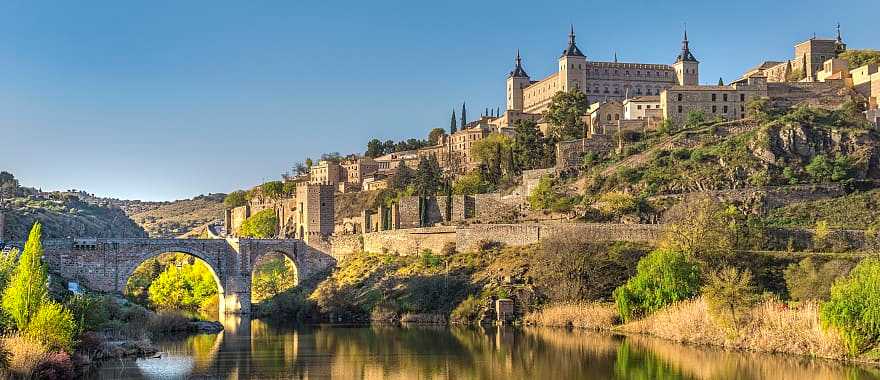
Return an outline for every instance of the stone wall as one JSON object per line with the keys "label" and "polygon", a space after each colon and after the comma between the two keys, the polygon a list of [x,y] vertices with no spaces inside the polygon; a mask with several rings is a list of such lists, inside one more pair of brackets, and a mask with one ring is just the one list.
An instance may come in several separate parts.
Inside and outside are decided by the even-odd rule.
{"label": "stone wall", "polygon": [[662,209],[683,202],[694,197],[703,196],[708,196],[722,201],[741,205],[752,212],[763,214],[773,209],[796,203],[813,201],[844,196],[848,193],[841,184],[817,184],[815,185],[801,185],[744,189],[711,191],[655,196],[647,199],[657,208]]}
{"label": "stone wall", "polygon": [[346,236],[333,237],[332,256],[338,258],[362,251],[379,253],[384,252],[405,255],[420,254],[424,249],[429,249],[436,254],[441,252],[448,244],[453,243],[460,252],[478,249],[483,243],[499,243],[509,246],[522,246],[537,243],[543,238],[554,236],[578,236],[597,241],[615,240],[650,243],[657,240],[661,231],[660,225],[633,224],[573,223],[547,223],[545,224],[474,224],[458,227],[446,226],[384,231],[363,234],[362,239]]}
{"label": "stone wall", "polygon": [[607,153],[612,151],[616,146],[615,142],[612,136],[608,135],[595,135],[590,138],[560,142],[556,146],[556,170],[563,171],[572,168],[576,168],[581,167],[582,155],[587,152]]}

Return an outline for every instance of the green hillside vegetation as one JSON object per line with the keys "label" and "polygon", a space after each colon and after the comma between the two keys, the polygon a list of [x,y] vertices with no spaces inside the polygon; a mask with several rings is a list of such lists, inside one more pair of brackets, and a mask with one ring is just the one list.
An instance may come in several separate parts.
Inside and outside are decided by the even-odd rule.
{"label": "green hillside vegetation", "polygon": [[791,204],[777,209],[771,210],[766,217],[767,225],[777,227],[798,227],[811,228],[815,226],[817,221],[826,221],[829,228],[838,229],[863,229],[876,228],[880,222],[880,190],[876,189],[868,191],[852,193],[843,197]]}

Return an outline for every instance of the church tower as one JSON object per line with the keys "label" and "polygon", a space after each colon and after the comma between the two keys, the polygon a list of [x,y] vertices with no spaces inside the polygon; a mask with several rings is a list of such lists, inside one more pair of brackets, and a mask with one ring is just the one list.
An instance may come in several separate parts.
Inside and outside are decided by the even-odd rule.
{"label": "church tower", "polygon": [[686,30],[684,32],[684,38],[682,42],[682,50],[673,66],[678,80],[678,84],[682,86],[693,85],[699,85],[699,71],[698,69],[699,63],[690,51],[689,48],[689,43]]}
{"label": "church tower", "polygon": [[561,91],[568,91],[572,89],[577,89],[584,92],[586,80],[586,58],[576,45],[575,40],[575,33],[572,25],[569,37],[569,42],[568,46],[563,52],[559,59],[559,66],[558,79]]}
{"label": "church tower", "polygon": [[514,69],[509,74],[507,80],[507,110],[513,110],[522,111],[524,106],[523,89],[531,83],[528,75],[522,66],[520,54],[519,50],[517,50]]}

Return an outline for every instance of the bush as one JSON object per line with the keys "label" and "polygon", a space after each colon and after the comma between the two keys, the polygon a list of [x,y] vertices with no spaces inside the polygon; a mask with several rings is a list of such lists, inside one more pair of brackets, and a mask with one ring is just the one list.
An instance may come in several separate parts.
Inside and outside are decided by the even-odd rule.
{"label": "bush", "polygon": [[621,316],[626,322],[644,316],[669,304],[692,297],[697,294],[699,287],[700,271],[698,265],[692,261],[685,253],[669,249],[658,249],[640,260],[637,267],[636,275],[614,291],[613,296]]}
{"label": "bush", "polygon": [[796,301],[818,300],[823,301],[828,299],[830,295],[830,289],[836,280],[847,275],[854,265],[851,261],[847,260],[832,259],[824,263],[817,263],[815,259],[808,257],[795,264],[791,264],[784,270],[784,277],[790,298]]}
{"label": "bush", "polygon": [[598,208],[601,213],[607,217],[617,217],[638,211],[640,202],[638,198],[630,194],[622,192],[611,192],[600,195],[599,202]]}
{"label": "bush", "polygon": [[224,200],[224,204],[226,208],[230,209],[246,205],[248,201],[248,197],[246,192],[242,190],[238,190],[232,192],[226,196]]}
{"label": "bush", "polygon": [[469,324],[478,322],[482,309],[482,303],[480,299],[471,295],[457,305],[450,315],[450,321],[453,323]]}
{"label": "bush", "polygon": [[71,379],[75,378],[75,373],[73,364],[70,355],[64,352],[54,352],[46,355],[44,357],[33,370],[33,378],[40,379]]}
{"label": "bush", "polygon": [[833,182],[837,182],[852,178],[855,171],[852,161],[849,157],[842,155],[838,155],[832,160],[821,154],[814,157],[809,164],[804,167],[805,171],[811,176],[814,182],[820,183],[829,181]]}
{"label": "bush", "polygon": [[9,350],[10,360],[8,368],[11,373],[13,378],[24,378],[22,379],[32,378],[35,369],[49,353],[47,349],[40,343],[26,336],[17,334],[2,338],[3,346]]}
{"label": "bush", "polygon": [[35,315],[32,318],[25,331],[28,336],[43,343],[49,348],[53,350],[63,350],[69,352],[73,349],[73,343],[77,328],[70,311],[64,309],[62,305],[51,301],[47,301],[42,304]]}
{"label": "bush", "polygon": [[271,318],[283,318],[286,320],[304,320],[309,318],[313,315],[316,305],[306,297],[301,290],[297,288],[293,288],[272,297],[263,301],[257,306],[255,314],[258,316],[265,316]]}
{"label": "bush", "polygon": [[836,282],[831,289],[829,301],[821,305],[820,318],[823,326],[836,329],[841,335],[851,355],[856,355],[876,345],[880,339],[880,291],[878,287],[880,283],[880,259],[870,258],[864,260],[853,269],[846,279]]}
{"label": "bush", "polygon": [[114,301],[108,296],[104,296],[87,294],[76,294],[68,298],[65,303],[77,325],[77,332],[81,333],[85,331],[96,331],[98,328],[111,319],[114,310],[116,306]]}
{"label": "bush", "polygon": [[278,219],[274,209],[267,209],[256,213],[245,220],[239,228],[238,234],[243,237],[260,238],[269,238],[275,235],[278,227]]}
{"label": "bush", "polygon": [[614,242],[595,242],[580,236],[564,236],[558,235],[542,239],[538,253],[534,256],[529,274],[550,301],[558,303],[567,303],[608,299],[616,287],[620,286],[634,273],[639,259],[644,256],[646,250],[643,246],[630,243]]}
{"label": "bush", "polygon": [[715,272],[711,273],[702,289],[702,293],[707,305],[707,309],[713,320],[723,328],[732,330],[735,334],[739,332],[739,328],[747,320],[748,312],[758,299],[754,288],[751,283],[752,275],[748,270],[741,271],[733,267],[727,267]]}
{"label": "bush", "polygon": [[189,319],[179,311],[163,311],[156,314],[151,317],[147,326],[148,330],[155,334],[163,334],[175,332],[189,331],[190,329]]}

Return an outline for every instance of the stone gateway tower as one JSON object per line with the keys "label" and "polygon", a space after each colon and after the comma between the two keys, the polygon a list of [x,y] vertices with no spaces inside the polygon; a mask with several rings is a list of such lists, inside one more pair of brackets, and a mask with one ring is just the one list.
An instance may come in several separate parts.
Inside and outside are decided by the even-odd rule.
{"label": "stone gateway tower", "polygon": [[699,63],[689,49],[689,43],[686,29],[684,33],[684,38],[682,42],[682,50],[673,65],[679,86],[695,86],[699,84]]}

